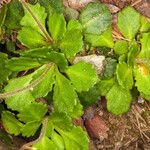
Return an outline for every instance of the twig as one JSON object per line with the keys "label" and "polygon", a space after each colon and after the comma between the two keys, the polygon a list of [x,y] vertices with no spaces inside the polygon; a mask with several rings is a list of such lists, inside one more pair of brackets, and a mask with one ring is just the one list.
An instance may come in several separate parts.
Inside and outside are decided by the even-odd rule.
{"label": "twig", "polygon": [[130,5],[133,7],[142,1],[143,0],[137,0]]}

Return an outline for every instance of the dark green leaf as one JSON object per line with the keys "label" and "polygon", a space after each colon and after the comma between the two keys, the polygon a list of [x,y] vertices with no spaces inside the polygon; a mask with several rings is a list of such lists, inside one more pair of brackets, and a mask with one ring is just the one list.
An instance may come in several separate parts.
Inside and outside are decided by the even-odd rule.
{"label": "dark green leaf", "polygon": [[87,33],[94,34],[100,34],[108,29],[109,26],[110,28],[111,22],[111,14],[109,10],[104,4],[98,3],[89,3],[82,11],[80,15],[80,21],[83,27],[84,31],[84,33],[89,34]]}
{"label": "dark green leaf", "polygon": [[90,88],[88,92],[82,92],[78,94],[79,96],[79,98],[83,106],[87,107],[95,103],[99,100],[100,100],[100,94],[98,85],[96,84],[94,87]]}
{"label": "dark green leaf", "polygon": [[17,0],[11,0],[11,2],[7,5],[7,9],[8,8],[6,17],[5,22],[5,26],[9,29],[16,29],[20,28],[20,21],[22,18],[24,14],[24,13],[21,3]]}

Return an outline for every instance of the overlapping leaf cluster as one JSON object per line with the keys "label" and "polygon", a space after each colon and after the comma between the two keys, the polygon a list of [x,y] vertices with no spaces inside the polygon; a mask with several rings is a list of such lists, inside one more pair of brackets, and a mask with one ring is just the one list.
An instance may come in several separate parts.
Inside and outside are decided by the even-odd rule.
{"label": "overlapping leaf cluster", "polygon": [[[95,103],[101,96],[105,96],[107,100],[107,107],[109,111],[116,115],[124,113],[128,111],[135,91],[146,100],[150,100],[150,46],[150,23],[135,10],[131,7],[124,8],[118,15],[118,21],[117,26],[122,35],[122,39],[113,41],[112,35],[111,14],[106,6],[100,3],[89,3],[81,12],[78,20],[73,19],[69,20],[65,19],[63,5],[61,0],[52,1],[42,0],[33,5],[22,1],[13,0],[8,6],[3,8],[0,18],[2,18],[1,26],[1,34],[5,33],[11,36],[13,29],[18,30],[16,45],[24,48],[16,51],[15,42],[7,40],[6,43],[7,50],[11,53],[7,53],[0,52],[1,65],[0,66],[0,81],[2,93],[0,97],[4,99],[8,109],[2,112],[1,117],[4,128],[11,134],[20,135],[27,137],[33,136],[37,133],[40,134],[39,139],[32,147],[39,150],[54,149],[60,150],[67,149],[75,149],[88,150],[88,141],[87,134],[79,127],[73,126],[72,120],[83,115],[83,108]],[[98,76],[94,68],[91,64],[81,61],[73,65],[73,60],[77,55],[84,54],[88,46],[90,53],[94,53],[93,49],[100,50],[101,53],[106,54],[106,64],[103,76]],[[115,54],[111,57],[105,53],[110,50]],[[16,10],[14,14],[13,8]]]}

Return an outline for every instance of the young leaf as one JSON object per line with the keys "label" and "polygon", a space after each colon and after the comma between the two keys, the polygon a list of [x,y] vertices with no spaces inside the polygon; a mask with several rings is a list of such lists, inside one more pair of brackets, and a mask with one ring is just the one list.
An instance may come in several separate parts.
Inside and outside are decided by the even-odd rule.
{"label": "young leaf", "polygon": [[67,74],[73,84],[78,92],[85,91],[87,91],[97,83],[98,81],[99,80],[95,70],[92,65],[87,63],[83,61],[80,62],[74,65],[69,67],[66,71]]}
{"label": "young leaf", "polygon": [[91,43],[92,46],[95,47],[103,46],[111,48],[113,48],[114,44],[112,36],[112,30],[113,29],[109,28],[101,34],[97,35],[99,34],[85,34],[85,38],[86,42]]}
{"label": "young leaf", "polygon": [[150,28],[150,22],[143,16],[141,16],[141,23],[140,32],[147,32]]}
{"label": "young leaf", "polygon": [[34,144],[33,143],[32,149],[39,150],[51,150],[49,149],[53,150],[57,150],[57,146],[46,136],[44,136],[38,143]]}
{"label": "young leaf", "polygon": [[20,134],[21,133],[21,129],[23,125],[23,124],[16,119],[13,113],[12,113],[8,111],[3,111],[2,114],[2,119],[1,117],[3,125],[6,130],[7,131],[11,134],[14,134],[16,136]]}
{"label": "young leaf", "polygon": [[66,22],[63,14],[52,13],[54,14],[50,15],[49,14],[48,24],[47,22],[48,26],[49,32],[51,35],[54,41],[58,41],[62,39],[66,31]]}
{"label": "young leaf", "polygon": [[70,146],[71,148],[71,150],[78,150],[76,149],[83,150],[87,150],[88,148],[88,142],[89,142],[87,137],[87,133],[83,131],[84,130],[80,127],[75,127],[74,125],[74,127],[70,132],[66,132],[65,130],[65,132],[62,130],[58,130],[58,133],[59,131],[64,140],[66,150],[70,150]]}
{"label": "young leaf", "polygon": [[28,122],[35,121],[41,121],[45,114],[46,114],[48,107],[47,109],[47,105],[40,103],[35,102],[28,105],[29,106],[24,107],[24,109],[19,112],[18,116],[19,120],[20,120],[26,123]]}
{"label": "young leaf", "polygon": [[114,48],[114,52],[119,55],[120,55],[124,54],[128,52],[128,42],[127,41],[119,40],[117,41],[116,42]]}
{"label": "young leaf", "polygon": [[140,27],[140,14],[133,8],[129,6],[125,8],[120,12],[119,11],[118,18],[118,22],[117,24],[120,31],[124,36],[125,38],[129,39],[133,39],[137,33]]}
{"label": "young leaf", "polygon": [[84,31],[84,33],[89,34],[100,34],[108,29],[109,26],[110,28],[111,22],[111,14],[109,10],[104,4],[98,3],[89,3],[82,11],[80,15],[80,21],[83,27]]}
{"label": "young leaf", "polygon": [[41,63],[37,60],[39,59],[33,58],[21,57],[17,58],[19,57],[13,57],[13,58],[9,60],[6,66],[6,67],[12,71],[16,71],[17,72],[27,70],[41,66],[43,64],[39,64]]}
{"label": "young leaf", "polygon": [[67,30],[64,36],[64,37],[61,42],[60,45],[61,52],[65,54],[67,58],[69,58],[73,57],[79,52],[82,50],[83,43],[82,38],[83,38],[80,30],[74,29],[76,30]]}
{"label": "young leaf", "polygon": [[27,123],[21,128],[21,132],[23,136],[27,137],[34,136],[36,132],[41,124],[41,122],[36,121],[32,121]]}
{"label": "young leaf", "polygon": [[8,76],[12,73],[11,72],[6,66],[8,62],[7,55],[5,53],[1,53],[0,51],[0,62],[1,60],[0,67],[0,84],[8,80]]}
{"label": "young leaf", "polygon": [[75,91],[73,86],[72,86],[70,81],[57,71],[56,76],[56,80],[54,88],[54,93],[53,97],[54,103],[54,107],[55,111],[60,112],[64,112],[69,115],[72,113],[73,113],[74,108],[77,104],[78,97]]}
{"label": "young leaf", "polygon": [[123,86],[121,87],[127,89],[129,90],[132,89],[133,83],[133,79],[132,68],[125,63],[126,62],[121,62],[123,63],[119,63],[117,66],[116,72],[117,78],[119,85]]}
{"label": "young leaf", "polygon": [[106,97],[107,101],[107,107],[108,111],[109,111],[114,114],[117,115],[119,115],[128,111],[129,109],[132,98],[130,91],[123,88],[117,84],[113,85],[113,86],[108,93]]}

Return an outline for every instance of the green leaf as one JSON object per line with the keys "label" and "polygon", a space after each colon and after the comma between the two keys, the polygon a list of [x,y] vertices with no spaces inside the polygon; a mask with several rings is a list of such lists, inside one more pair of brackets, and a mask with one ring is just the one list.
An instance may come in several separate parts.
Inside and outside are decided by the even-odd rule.
{"label": "green leaf", "polygon": [[56,80],[54,88],[53,101],[54,99],[54,107],[55,111],[59,112],[63,112],[69,115],[72,114],[74,109],[77,104],[78,97],[75,91],[73,86],[72,86],[70,81],[57,71],[56,76]]}
{"label": "green leaf", "polygon": [[54,112],[49,116],[48,121],[48,122],[46,134],[49,138],[50,137],[52,136],[51,128],[53,131],[54,127],[56,129],[60,128],[59,129],[66,131],[70,131],[72,128],[73,127],[71,118],[69,116],[62,112],[63,113]]}
{"label": "green leaf", "polygon": [[51,35],[54,41],[58,41],[62,39],[66,31],[66,22],[63,14],[52,13],[54,14],[50,15],[49,16],[48,23],[47,23],[48,25],[49,33],[51,33]]}
{"label": "green leaf", "polygon": [[113,86],[108,93],[106,97],[107,101],[107,107],[108,111],[109,111],[114,114],[117,115],[119,115],[128,111],[129,109],[132,98],[130,91],[123,88],[117,84],[113,85]]}
{"label": "green leaf", "polygon": [[124,36],[125,38],[129,39],[133,39],[137,33],[140,27],[140,14],[133,8],[129,6],[125,8],[120,12],[119,11],[118,18],[118,22],[117,24],[120,31]]}
{"label": "green leaf", "polygon": [[6,66],[8,61],[7,56],[7,54],[3,53],[0,52],[0,63],[1,61],[0,66],[0,84],[7,81],[8,80],[8,76],[12,73],[11,72]]}
{"label": "green leaf", "polygon": [[148,63],[149,65],[150,61],[150,33],[143,33],[142,36],[141,41],[140,39],[141,43],[141,46],[142,44],[141,50],[138,56],[138,58],[142,59],[140,58],[142,58],[144,62]]}
{"label": "green leaf", "polygon": [[35,102],[33,103],[32,103],[28,105],[25,107],[24,108],[24,109],[19,112],[18,116],[19,120],[20,120],[26,123],[28,122],[35,121],[41,121],[45,114],[46,114],[47,110],[48,109],[46,104],[44,104]]}
{"label": "green leaf", "polygon": [[64,36],[64,37],[61,42],[60,45],[61,52],[65,54],[67,58],[69,58],[73,57],[79,52],[82,50],[83,43],[82,38],[83,38],[80,30],[76,29],[75,30],[73,29],[71,30],[67,30]]}
{"label": "green leaf", "polygon": [[115,80],[116,79],[113,78],[109,79],[101,80],[98,84],[99,90],[99,94],[102,96],[106,96],[110,89],[111,89],[115,82]]}
{"label": "green leaf", "polygon": [[90,88],[88,92],[82,92],[78,94],[79,96],[79,98],[83,106],[86,107],[90,106],[95,103],[99,100],[100,100],[100,96],[99,89],[98,85],[96,84],[94,87]]}
{"label": "green leaf", "polygon": [[[10,109],[18,111],[25,109],[23,108],[28,105],[33,101],[34,101],[34,97],[32,95],[30,91],[23,91],[25,92],[20,92],[15,94],[17,95],[6,98],[5,103],[7,104],[8,108],[12,108]],[[9,82],[7,86],[5,87],[5,91],[8,92],[9,92],[20,89],[21,88],[25,87],[29,84],[32,79],[32,74],[30,75],[25,76],[17,78],[16,78],[9,80]]]}
{"label": "green leaf", "polygon": [[80,62],[74,65],[69,67],[66,71],[67,74],[73,84],[78,92],[85,91],[87,91],[97,83],[98,81],[99,80],[95,70],[92,65],[87,63],[83,61]]}
{"label": "green leaf", "polygon": [[134,71],[135,77],[136,82],[135,85],[138,89],[139,92],[144,94],[141,95],[144,95],[149,98],[150,98],[149,95],[150,97],[150,85],[149,87],[150,83],[150,75],[149,70],[145,64],[143,63],[139,64],[139,65],[135,67]]}
{"label": "green leaf", "polygon": [[100,34],[108,29],[109,26],[110,28],[111,22],[111,14],[109,10],[104,4],[98,3],[89,3],[82,11],[80,15],[80,21],[83,27],[84,31],[84,33],[89,34],[87,33],[94,34]]}
{"label": "green leaf", "polygon": [[56,145],[47,137],[45,135],[38,143],[34,144],[33,143],[32,149],[35,150],[51,150],[49,149],[53,150],[57,150],[57,149]]}
{"label": "green leaf", "polygon": [[6,67],[12,71],[18,71],[16,72],[27,70],[41,66],[43,64],[39,64],[41,63],[37,60],[39,59],[34,58],[36,59],[32,58],[22,57],[17,58],[19,57],[13,57],[13,58],[9,60],[6,66]]}
{"label": "green leaf", "polygon": [[71,21],[70,19],[67,26],[67,30],[78,30],[82,31],[82,25],[78,22],[80,21],[76,20],[71,19]]}
{"label": "green leaf", "polygon": [[5,23],[4,23],[7,28],[10,29],[16,29],[20,28],[20,21],[22,18],[24,14],[24,13],[21,3],[17,0],[11,0],[11,1],[7,6],[8,10],[7,8],[7,13],[5,21]]}
{"label": "green leaf", "polygon": [[147,32],[150,28],[150,22],[143,16],[141,16],[141,23],[140,32]]}
{"label": "green leaf", "polygon": [[117,41],[116,42],[114,48],[114,52],[119,55],[126,54],[128,51],[128,42],[127,41],[119,40]]}
{"label": "green leaf", "polygon": [[[34,136],[34,135],[38,129],[41,123],[36,121],[32,121],[27,123],[22,127],[21,131],[22,135],[26,137]],[[28,113],[28,112],[27,111],[27,113]]]}
{"label": "green leaf", "polygon": [[59,134],[60,133],[64,140],[66,150],[70,150],[70,146],[71,148],[71,150],[78,150],[76,149],[82,150],[86,150],[88,149],[88,145],[89,139],[88,141],[87,133],[84,131],[83,130],[81,127],[74,127],[70,132],[66,132],[65,130],[65,132],[62,130],[58,130]]}
{"label": "green leaf", "polygon": [[0,11],[0,32],[1,30],[2,25],[3,26],[6,16],[7,12],[6,14],[7,10],[7,7],[5,6],[3,6]]}
{"label": "green leaf", "polygon": [[48,44],[46,43],[48,42],[46,42],[44,37],[32,28],[30,27],[22,27],[22,28],[19,32],[17,38],[20,42],[28,48],[34,48],[41,47]]}
{"label": "green leaf", "polygon": [[[38,98],[44,97],[48,95],[47,94],[51,91],[52,91],[53,86],[55,82],[55,80],[54,67],[52,66],[51,68],[46,74],[43,80],[35,87],[33,89],[31,92],[35,99]],[[45,70],[45,66],[44,66],[40,69],[36,71],[38,72],[35,72],[35,75],[33,77],[33,81],[40,77],[41,75]]]}
{"label": "green leaf", "polygon": [[134,67],[135,61],[135,59],[139,53],[140,48],[136,41],[132,41],[129,46],[129,50],[128,55],[127,62],[129,66]]}
{"label": "green leaf", "polygon": [[124,62],[120,63],[117,65],[116,74],[119,85],[123,86],[121,87],[127,89],[129,90],[132,89],[133,83],[133,77],[132,68],[129,66]]}
{"label": "green leaf", "polygon": [[39,58],[46,58],[46,55],[50,52],[52,51],[52,47],[50,46],[46,47],[44,47],[31,49],[19,52],[20,55],[24,57]]}
{"label": "green leaf", "polygon": [[62,138],[59,134],[54,131],[51,137],[51,139],[55,145],[56,145],[58,150],[64,150],[65,148],[64,142]]}
{"label": "green leaf", "polygon": [[60,69],[62,72],[66,69],[67,69],[68,65],[67,59],[65,58],[64,54],[59,52],[60,53],[56,52],[53,51],[51,52],[46,55],[46,59],[50,61],[51,62],[55,63]]}
{"label": "green leaf", "polygon": [[2,119],[1,117],[3,125],[6,131],[7,131],[11,134],[14,134],[16,136],[20,134],[21,133],[21,129],[23,125],[23,124],[16,119],[13,113],[12,113],[8,111],[3,111],[2,114]]}
{"label": "green leaf", "polygon": [[89,43],[91,43],[92,46],[95,47],[103,46],[111,48],[113,48],[114,44],[112,36],[112,30],[113,29],[109,28],[101,34],[97,35],[99,34],[85,34],[85,41]]}
{"label": "green leaf", "polygon": [[45,11],[45,8],[39,5],[38,3],[34,5],[30,5],[32,4],[22,2],[22,4],[24,8],[25,14],[20,23],[22,26],[26,27],[30,27],[32,28],[39,33],[44,36],[43,30],[47,30],[45,28],[45,22],[47,15]]}
{"label": "green leaf", "polygon": [[47,15],[45,12],[45,8],[39,5],[38,3],[34,5],[29,4],[23,1],[21,1],[24,7],[25,12],[25,16],[23,17],[21,21],[21,25],[24,27],[22,29],[19,33],[18,38],[20,42],[29,48],[34,48],[45,45],[51,42],[52,42],[52,40],[47,31],[46,32],[45,22]]}
{"label": "green leaf", "polygon": [[113,59],[109,57],[107,58],[106,59],[106,64],[103,77],[107,79],[110,78],[112,78],[114,76],[116,69],[117,64],[117,60],[115,59]]}

